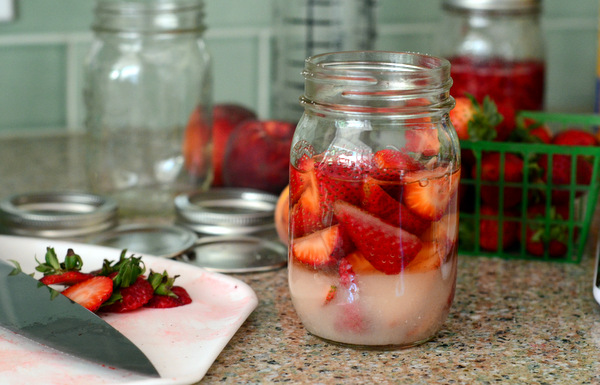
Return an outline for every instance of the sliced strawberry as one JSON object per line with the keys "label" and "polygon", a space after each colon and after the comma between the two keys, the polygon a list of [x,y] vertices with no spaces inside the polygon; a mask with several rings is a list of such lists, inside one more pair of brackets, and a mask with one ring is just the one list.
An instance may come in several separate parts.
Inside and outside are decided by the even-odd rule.
{"label": "sliced strawberry", "polygon": [[340,155],[330,157],[315,165],[316,174],[321,202],[323,206],[323,211],[326,215],[331,213],[333,203],[339,200],[345,201],[354,204],[359,204],[362,192],[362,182],[365,177],[372,170],[372,159],[367,157],[357,157],[353,158]]}
{"label": "sliced strawberry", "polygon": [[362,207],[368,211],[381,219],[385,222],[397,227],[401,227],[407,231],[419,236],[429,227],[431,222],[420,217],[414,214],[402,204],[387,193],[381,186],[381,185],[371,178],[367,178],[363,185],[363,192]]}
{"label": "sliced strawberry", "polygon": [[57,284],[69,286],[85,281],[93,277],[93,275],[86,273],[82,273],[78,271],[67,271],[67,272],[56,274],[47,275],[40,278],[40,282],[44,283],[46,285],[53,285]]}
{"label": "sliced strawberry", "polygon": [[92,274],[81,273],[80,271],[83,265],[81,257],[74,252],[73,249],[68,249],[63,262],[60,262],[53,247],[49,247],[46,249],[45,260],[43,263],[38,262],[36,270],[43,273],[45,275],[39,281],[47,285],[57,284],[66,285],[73,285],[77,283],[82,282],[92,277]]}
{"label": "sliced strawberry", "polygon": [[420,167],[419,163],[406,153],[398,150],[388,148],[376,152],[374,156],[374,165],[381,170],[387,170],[385,169],[404,171],[414,171],[419,169]]}
{"label": "sliced strawberry", "polygon": [[192,302],[192,300],[189,294],[183,287],[178,286],[174,286],[170,289],[174,295],[155,295],[143,306],[150,308],[170,308],[182,306],[186,305]]}
{"label": "sliced strawberry", "polygon": [[62,291],[62,294],[91,311],[96,312],[104,302],[110,298],[113,292],[113,282],[110,278],[102,276],[97,276],[76,284]]}
{"label": "sliced strawberry", "polygon": [[314,168],[315,160],[305,153],[298,161],[295,167],[290,165],[290,192],[292,200],[292,203],[296,203],[302,194],[308,186],[316,186],[316,180]]}
{"label": "sliced strawberry", "polygon": [[403,202],[412,212],[429,221],[437,221],[445,214],[451,201],[455,195],[458,189],[459,173],[447,174],[447,169],[442,166],[434,170],[427,170],[412,172],[410,178],[406,178],[411,182],[404,185]]}
{"label": "sliced strawberry", "polygon": [[357,207],[344,202],[339,201],[334,204],[334,212],[336,217],[357,248],[374,267],[387,274],[397,274],[414,258],[421,248],[421,242],[418,237],[402,229],[390,225],[369,213]]}
{"label": "sliced strawberry", "polygon": [[120,297],[110,304],[102,306],[101,310],[107,312],[115,312],[120,313],[134,310],[141,307],[150,301],[154,294],[154,291],[151,285],[143,276],[139,276],[134,283],[129,286],[118,289],[117,297]]}
{"label": "sliced strawberry", "polygon": [[293,237],[298,238],[310,233],[323,229],[325,227],[323,223],[323,215],[321,209],[320,195],[316,186],[311,185],[306,188],[298,200],[293,206],[290,216],[290,223],[291,233]]}
{"label": "sliced strawberry", "polygon": [[426,127],[421,128],[419,127],[415,127],[406,131],[405,136],[406,143],[402,150],[415,153],[428,157],[438,155],[440,148],[440,141],[438,135],[438,128],[431,128],[431,124]]}
{"label": "sliced strawberry", "polygon": [[335,225],[294,240],[292,246],[292,254],[295,259],[310,266],[318,267],[332,265],[348,251],[352,247],[351,243],[341,229],[339,225]]}

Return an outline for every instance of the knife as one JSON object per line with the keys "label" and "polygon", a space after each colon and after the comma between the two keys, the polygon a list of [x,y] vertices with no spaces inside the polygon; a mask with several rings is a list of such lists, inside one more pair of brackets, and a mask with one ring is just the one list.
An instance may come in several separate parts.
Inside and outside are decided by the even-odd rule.
{"label": "knife", "polygon": [[71,355],[108,366],[120,368],[148,376],[159,377],[157,370],[141,350],[121,333],[95,314],[49,287],[4,261],[0,259],[0,326],[55,349]]}

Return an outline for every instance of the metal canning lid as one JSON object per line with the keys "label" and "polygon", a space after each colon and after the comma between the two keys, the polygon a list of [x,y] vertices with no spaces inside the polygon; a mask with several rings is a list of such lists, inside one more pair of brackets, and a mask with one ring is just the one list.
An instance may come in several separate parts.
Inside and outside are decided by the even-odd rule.
{"label": "metal canning lid", "polygon": [[515,12],[522,11],[535,12],[541,10],[541,0],[444,0],[443,5],[446,8],[461,10],[492,11],[517,11]]}
{"label": "metal canning lid", "polygon": [[112,199],[96,195],[79,192],[40,192],[15,195],[0,201],[0,224],[10,233],[19,235],[36,236],[48,238],[65,238],[82,236],[100,232],[115,226],[117,222],[117,204]]}
{"label": "metal canning lid", "polygon": [[257,190],[234,188],[220,188],[206,191],[180,195],[175,198],[176,218],[176,223],[188,227],[201,234],[216,235],[240,235],[254,233],[274,228],[274,213],[278,197],[274,195]]}
{"label": "metal canning lid", "polygon": [[90,239],[88,243],[120,249],[126,249],[130,252],[145,254],[167,258],[173,258],[183,253],[191,248],[197,242],[197,235],[191,230],[177,226],[167,225],[137,224],[128,224],[119,226],[109,231],[104,232]]}
{"label": "metal canning lid", "polygon": [[215,236],[201,238],[196,244],[190,253],[182,254],[178,259],[209,270],[224,273],[244,273],[265,272],[285,267],[287,263],[287,247],[278,241],[252,236]]}

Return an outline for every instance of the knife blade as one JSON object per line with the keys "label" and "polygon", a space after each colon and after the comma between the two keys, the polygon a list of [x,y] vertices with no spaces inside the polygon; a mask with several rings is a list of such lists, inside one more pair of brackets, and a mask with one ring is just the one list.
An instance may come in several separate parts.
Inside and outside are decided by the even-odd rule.
{"label": "knife blade", "polygon": [[0,326],[67,354],[112,367],[120,368],[148,376],[159,377],[157,370],[145,355],[137,346],[109,324],[94,313],[74,302],[50,287],[43,284],[5,261],[0,260]]}

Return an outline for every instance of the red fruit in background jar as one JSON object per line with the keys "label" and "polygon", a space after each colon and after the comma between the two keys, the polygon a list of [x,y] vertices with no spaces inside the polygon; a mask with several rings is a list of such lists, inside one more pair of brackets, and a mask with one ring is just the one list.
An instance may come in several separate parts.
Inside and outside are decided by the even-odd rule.
{"label": "red fruit in background jar", "polygon": [[289,157],[292,138],[296,127],[291,123],[280,121],[247,120],[239,125],[231,135],[228,141],[224,160],[223,179],[225,187],[239,187],[252,188],[278,194],[285,188],[289,180]]}
{"label": "red fruit in background jar", "polygon": [[453,85],[451,91],[452,95],[456,97],[472,94],[480,102],[487,95],[497,104],[498,110],[505,118],[497,127],[497,141],[503,141],[507,139],[515,125],[516,112],[522,110],[541,110],[543,106],[545,77],[545,66],[543,62],[537,61],[509,61],[501,59],[478,59],[461,56],[450,58],[451,66],[451,76],[453,80]]}
{"label": "red fruit in background jar", "polygon": [[334,213],[342,227],[343,231],[348,234],[355,246],[370,263],[378,270],[386,274],[396,274],[400,272],[410,263],[422,248],[422,242],[418,237],[400,228],[388,224],[369,213],[357,207],[342,201],[334,203]]}
{"label": "red fruit in background jar", "polygon": [[[500,175],[500,170],[501,154],[497,152],[491,152],[483,155],[481,162],[481,174],[480,178],[482,181],[497,182],[501,180],[508,182],[521,183],[523,179],[523,170],[524,164],[523,160],[513,153],[504,153],[504,174]],[[481,184],[481,199],[487,204],[498,208],[500,200],[500,187]],[[504,187],[504,208],[515,207],[522,199],[522,190],[518,187]],[[475,166],[471,169],[473,178],[477,178],[477,170]]]}
{"label": "red fruit in background jar", "polygon": [[[226,145],[229,137],[237,125],[246,120],[257,118],[254,112],[240,105],[229,103],[218,104],[213,107],[212,114],[212,159],[213,180],[212,185],[218,187],[223,185],[222,178],[222,166]],[[194,110],[189,119],[185,134],[184,143],[184,156],[186,167],[192,175],[201,175],[206,172],[207,163],[206,148],[211,136],[211,132],[208,128],[202,109],[199,107]]]}
{"label": "red fruit in background jar", "polygon": [[[480,208],[480,214],[482,217],[480,220],[480,225],[479,244],[482,249],[490,251],[498,251],[500,236],[502,236],[502,243],[499,250],[504,250],[514,244],[518,237],[518,222],[505,219],[500,230],[498,216],[499,213],[496,207],[482,205]],[[508,211],[504,213],[504,217],[517,217],[517,215]],[[485,218],[482,216],[488,216],[491,218]]]}

